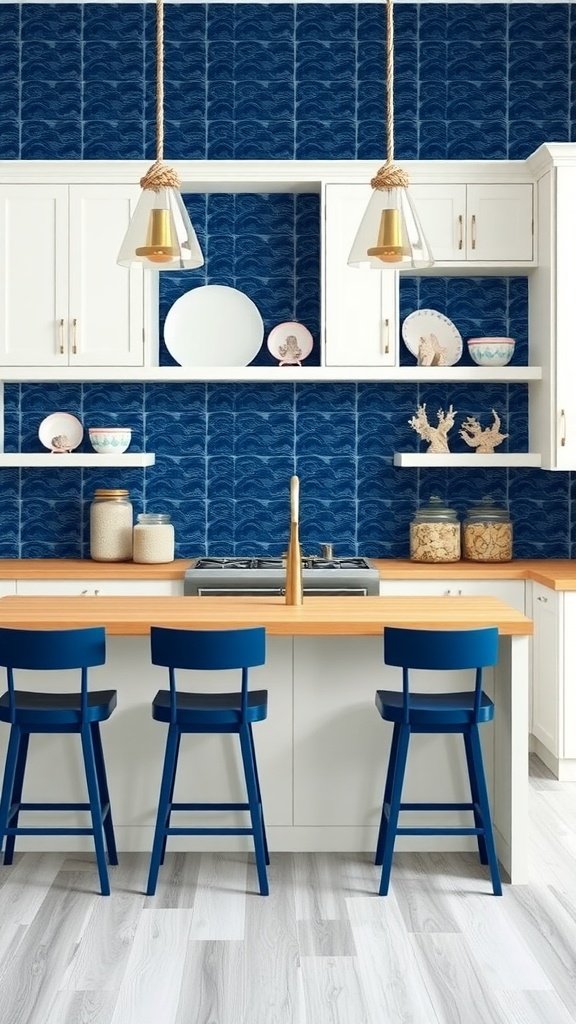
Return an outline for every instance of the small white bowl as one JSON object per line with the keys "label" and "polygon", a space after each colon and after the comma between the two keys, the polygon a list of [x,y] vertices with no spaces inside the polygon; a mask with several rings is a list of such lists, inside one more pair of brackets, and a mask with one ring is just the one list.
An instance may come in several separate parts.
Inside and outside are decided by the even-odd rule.
{"label": "small white bowl", "polygon": [[483,337],[469,339],[467,343],[469,352],[472,359],[478,366],[503,366],[508,364],[511,359],[514,352],[515,344],[515,340],[507,337]]}
{"label": "small white bowl", "polygon": [[103,427],[101,428],[89,428],[89,436],[93,449],[99,454],[120,454],[126,451],[130,444],[131,440],[131,428],[115,427]]}

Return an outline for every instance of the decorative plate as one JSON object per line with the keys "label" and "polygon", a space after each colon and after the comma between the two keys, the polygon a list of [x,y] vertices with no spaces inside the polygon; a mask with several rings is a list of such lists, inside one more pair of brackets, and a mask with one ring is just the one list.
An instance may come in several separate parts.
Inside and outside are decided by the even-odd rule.
{"label": "decorative plate", "polygon": [[46,417],[39,426],[38,435],[41,443],[53,453],[70,452],[79,446],[83,437],[83,427],[80,421],[73,415],[62,412],[56,412]]}
{"label": "decorative plate", "polygon": [[278,365],[301,365],[301,361],[309,355],[313,347],[313,338],[309,330],[303,325],[297,322],[283,322],[272,329],[267,340],[267,347],[274,357],[280,361]]}
{"label": "decorative plate", "polygon": [[404,321],[402,327],[402,337],[409,351],[418,359],[419,365],[437,365],[452,366],[461,358],[463,350],[463,342],[462,337],[453,322],[438,311],[431,309],[414,310]]}
{"label": "decorative plate", "polygon": [[250,363],[261,348],[264,336],[263,320],[254,302],[244,293],[232,287],[220,285],[207,285],[195,288],[179,297],[168,311],[164,328],[164,338],[167,349],[176,361],[183,366],[244,366]]}

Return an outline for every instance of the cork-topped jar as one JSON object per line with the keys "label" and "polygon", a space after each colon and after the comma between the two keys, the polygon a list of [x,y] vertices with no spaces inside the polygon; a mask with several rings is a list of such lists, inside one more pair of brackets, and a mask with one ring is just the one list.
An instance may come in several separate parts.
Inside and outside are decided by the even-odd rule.
{"label": "cork-topped jar", "polygon": [[463,524],[463,555],[465,559],[484,562],[503,562],[512,560],[513,540],[513,526],[507,509],[497,506],[491,497],[485,497],[477,506],[470,508]]}
{"label": "cork-topped jar", "polygon": [[446,506],[440,497],[432,496],[428,505],[421,508],[417,511],[410,526],[410,559],[419,562],[454,562],[460,560],[461,550],[461,537],[460,524],[455,510]]}
{"label": "cork-topped jar", "polygon": [[96,489],[90,508],[90,556],[93,560],[104,561],[126,561],[132,558],[133,507],[129,499],[129,491],[124,489]]}

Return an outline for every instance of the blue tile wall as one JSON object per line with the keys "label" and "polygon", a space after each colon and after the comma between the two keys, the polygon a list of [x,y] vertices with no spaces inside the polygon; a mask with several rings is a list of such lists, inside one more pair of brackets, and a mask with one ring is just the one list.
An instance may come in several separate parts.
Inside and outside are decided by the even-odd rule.
{"label": "blue tile wall", "polygon": [[[510,507],[515,525],[515,551],[519,557],[576,557],[576,525],[570,516],[576,491],[574,474],[519,470],[396,469],[391,461],[395,450],[417,450],[419,442],[407,421],[422,401],[432,413],[453,403],[460,420],[471,414],[488,423],[495,408],[509,437],[500,450],[527,450],[527,387],[365,384],[241,384],[12,384],[5,387],[6,451],[40,451],[38,423],[55,409],[71,412],[87,427],[104,420],[133,426],[132,450],[155,450],[157,465],[145,470],[2,470],[0,481],[0,557],[88,556],[88,507],[95,487],[129,486],[136,511],[171,511],[176,526],[178,555],[277,553],[287,545],[288,477],[296,471],[302,479],[302,537],[308,551],[330,540],[341,555],[407,556],[408,525],[416,506],[438,492],[461,512],[488,492]],[[165,4],[165,152],[167,159],[382,159],[385,151],[384,7],[377,4]],[[544,142],[576,140],[576,101],[572,71],[576,63],[576,6],[568,3],[405,4],[395,7],[395,155],[400,159],[522,159]],[[151,3],[0,4],[0,159],[153,159],[155,155],[155,9]],[[266,333],[281,320],[296,319],[308,325],[316,342],[308,364],[318,364],[319,306],[319,203],[316,195],[190,195],[186,198],[207,259],[194,282],[229,284],[248,293],[262,312]],[[436,308],[454,320],[463,336],[504,333],[518,339],[513,363],[527,363],[527,283],[524,278],[405,278],[401,283],[401,319],[416,308]],[[160,320],[191,283],[188,275],[161,275]],[[265,346],[253,362],[262,366],[274,361]],[[455,428],[450,437],[452,450],[465,447]],[[162,343],[161,364],[174,361]],[[402,363],[415,361],[402,345]]]}

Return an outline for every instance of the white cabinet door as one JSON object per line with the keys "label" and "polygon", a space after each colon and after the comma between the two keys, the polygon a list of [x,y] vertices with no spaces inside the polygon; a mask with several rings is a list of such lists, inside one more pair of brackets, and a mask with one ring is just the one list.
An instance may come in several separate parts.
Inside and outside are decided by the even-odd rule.
{"label": "white cabinet door", "polygon": [[68,363],[67,344],[68,307],[68,186],[64,185],[2,185],[0,194],[0,365],[60,365]]}
{"label": "white cabinet door", "polygon": [[567,471],[576,469],[576,402],[574,386],[574,292],[573,251],[576,226],[576,147],[574,147],[574,166],[561,166],[548,171],[538,180],[538,266],[529,277],[529,315],[530,361],[543,366],[543,381],[530,386],[530,450],[541,452],[542,468]]}
{"label": "white cabinet door", "polygon": [[19,596],[39,596],[43,595],[90,596],[183,596],[183,580],[151,580],[139,579],[123,580],[93,579],[57,579],[17,580],[16,591]]}
{"label": "white cabinet door", "polygon": [[492,596],[500,599],[525,615],[525,583],[521,580],[493,580],[441,579],[436,580],[380,580],[380,596]]}
{"label": "white cabinet door", "polygon": [[142,365],[144,361],[144,272],[140,266],[129,269],[118,266],[116,259],[140,191],[131,186],[70,186],[70,283],[68,317],[68,351],[70,364],[86,366]]}
{"label": "white cabinet door", "polygon": [[419,213],[424,231],[436,262],[506,262],[515,263],[530,262],[534,259],[533,238],[533,186],[529,183],[510,184],[415,184],[409,189]]}
{"label": "white cabinet door", "polygon": [[16,580],[2,580],[0,583],[0,597],[10,596],[14,596],[16,593]]}
{"label": "white cabinet door", "polygon": [[152,312],[157,294],[157,274],[144,275],[140,267],[129,270],[116,265],[117,254],[139,192],[133,185],[55,185],[10,184],[0,187],[0,365],[38,367],[143,365],[154,345]]}
{"label": "white cabinet door", "polygon": [[323,263],[325,340],[324,363],[328,366],[391,366],[397,363],[398,285],[398,273],[393,271],[378,271],[348,267],[347,260],[352,244],[372,191],[370,185],[354,184],[327,184],[325,188],[324,223],[324,250]]}
{"label": "white cabinet door", "polygon": [[562,595],[533,581],[532,586],[532,614],[534,625],[534,633],[532,647],[532,733],[551,755],[555,759],[563,756],[561,733],[562,700],[561,693],[561,650],[563,641],[560,614],[560,604]]}
{"label": "white cabinet door", "polygon": [[[563,720],[564,757],[568,759],[576,759],[576,614],[576,593],[566,592],[560,595],[563,612],[560,627],[560,631],[564,641],[562,651],[560,652],[562,676]],[[574,780],[575,774],[570,776]]]}

